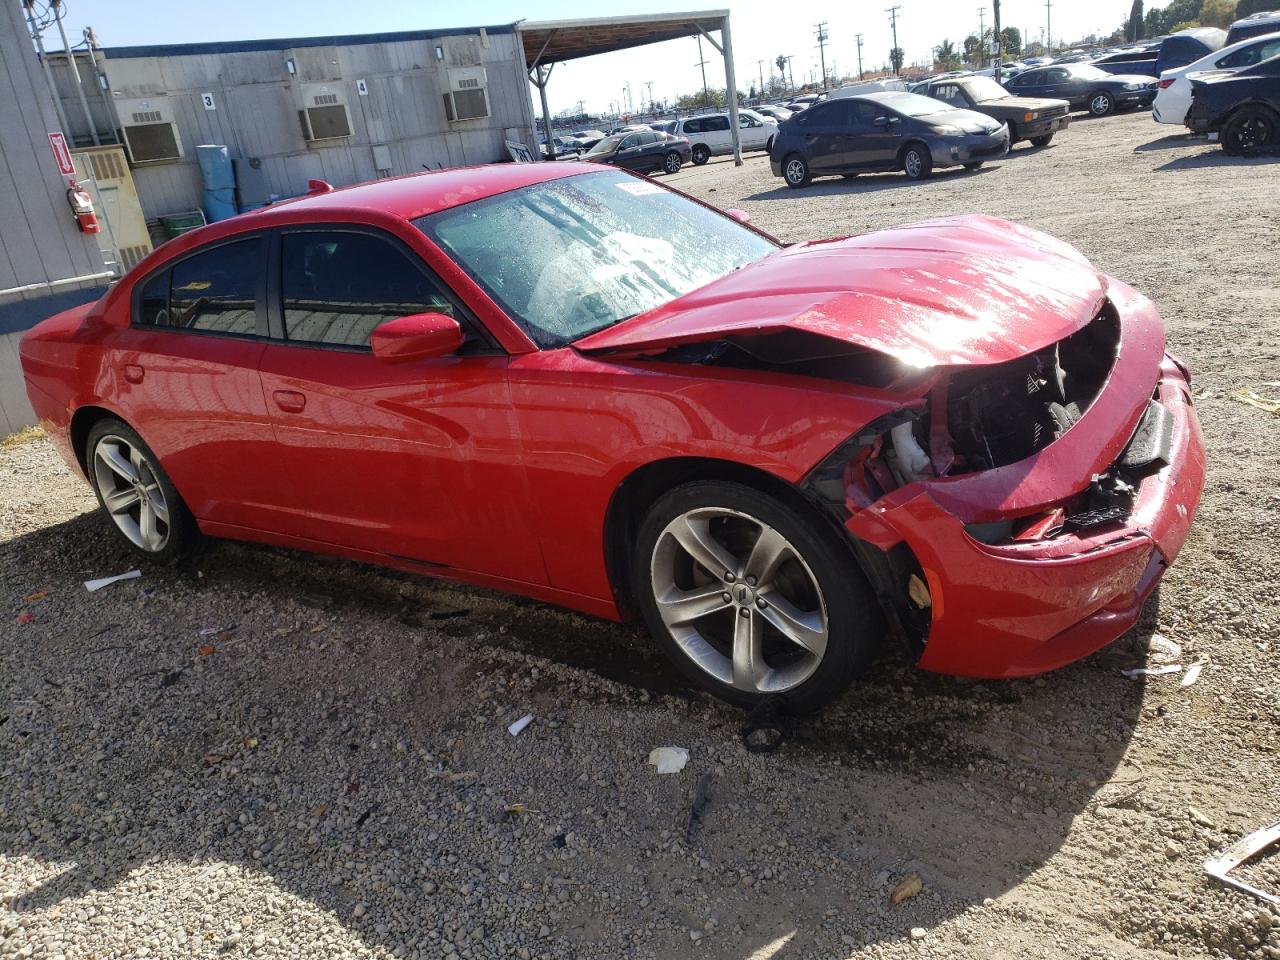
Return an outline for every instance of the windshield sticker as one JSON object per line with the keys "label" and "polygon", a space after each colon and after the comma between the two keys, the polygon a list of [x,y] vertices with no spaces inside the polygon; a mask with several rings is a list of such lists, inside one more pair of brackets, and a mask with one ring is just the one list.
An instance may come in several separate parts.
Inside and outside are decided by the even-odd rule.
{"label": "windshield sticker", "polygon": [[618,188],[630,194],[637,196],[655,194],[664,192],[663,188],[657,184],[642,182],[622,182],[615,184]]}

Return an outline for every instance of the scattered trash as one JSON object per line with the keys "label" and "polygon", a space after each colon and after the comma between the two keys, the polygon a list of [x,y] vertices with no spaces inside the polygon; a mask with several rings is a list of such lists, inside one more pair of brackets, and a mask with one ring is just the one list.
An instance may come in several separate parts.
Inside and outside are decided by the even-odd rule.
{"label": "scattered trash", "polygon": [[709,789],[712,777],[710,771],[699,776],[694,789],[694,794],[691,806],[689,820],[686,832],[686,843],[692,843],[696,825],[702,822],[704,812],[709,800]]}
{"label": "scattered trash", "polygon": [[206,637],[234,631],[238,624],[231,624],[223,627],[207,627],[199,630],[199,637]]}
{"label": "scattered trash", "polygon": [[526,715],[512,723],[507,727],[508,733],[513,737],[518,735],[533,721],[534,717],[531,713]]}
{"label": "scattered trash", "polygon": [[688,750],[681,747],[659,747],[652,750],[647,761],[656,766],[658,774],[670,774],[680,772],[687,763],[689,756]]}
{"label": "scattered trash", "polygon": [[25,602],[34,602],[46,599],[49,595],[49,590],[39,590],[26,595],[21,599]]}
{"label": "scattered trash", "polygon": [[201,763],[206,766],[212,766],[220,764],[226,760],[231,759],[233,755],[214,752],[205,755],[201,759]]}
{"label": "scattered trash", "polygon": [[787,732],[786,724],[779,713],[776,700],[771,696],[760,702],[750,713],[741,731],[741,735],[745,749],[751,753],[770,753],[777,750],[785,740]]}
{"label": "scattered trash", "polygon": [[29,611],[23,611],[17,616],[17,624],[28,624],[34,622],[36,619],[35,615]]}
{"label": "scattered trash", "polygon": [[254,737],[246,737],[241,740],[241,744],[248,749],[255,749],[258,745],[258,740]]}
{"label": "scattered trash", "polygon": [[1158,633],[1154,633],[1149,640],[1149,649],[1152,654],[1152,659],[1157,662],[1167,662],[1179,659],[1182,654],[1181,645]]}
{"label": "scattered trash", "polygon": [[321,804],[315,807],[309,812],[309,816],[316,819],[323,817],[327,811],[327,805]]}
{"label": "scattered trash", "polygon": [[123,574],[90,580],[84,582],[86,589],[90,592],[94,592],[117,582],[125,580],[140,578],[142,574],[140,570],[135,569]]}
{"label": "scattered trash", "polygon": [[1238,389],[1231,392],[1231,398],[1272,414],[1280,414],[1280,400],[1263,397],[1248,389]]}
{"label": "scattered trash", "polygon": [[1187,668],[1186,672],[1180,682],[1180,686],[1184,687],[1188,687],[1196,683],[1200,676],[1204,666],[1208,663],[1209,658],[1206,656],[1201,656]]}
{"label": "scattered trash", "polygon": [[213,645],[203,645],[198,648],[197,653],[201,656],[209,656],[214,654],[217,652],[217,648]]}
{"label": "scattered trash", "polygon": [[1209,828],[1216,828],[1216,824],[1202,812],[1194,807],[1188,806],[1188,814],[1193,821],[1202,826]]}
{"label": "scattered trash", "polygon": [[908,593],[909,597],[919,608],[924,609],[931,607],[931,598],[927,586],[918,575],[912,574],[908,582]]}
{"label": "scattered trash", "polygon": [[510,816],[515,816],[534,813],[538,813],[538,810],[526,807],[523,803],[516,803],[504,806],[504,813]]}
{"label": "scattered trash", "polygon": [[1160,676],[1180,673],[1183,668],[1181,665],[1173,664],[1153,667],[1142,667],[1125,670],[1121,670],[1122,675],[1134,679],[1144,676]]}
{"label": "scattered trash", "polygon": [[894,886],[889,895],[889,903],[896,905],[920,894],[923,890],[923,881],[918,873],[913,872]]}
{"label": "scattered trash", "polygon": [[1205,862],[1204,867],[1207,874],[1222,883],[1235,889],[1252,895],[1266,902],[1280,906],[1280,896],[1266,892],[1229,876],[1228,872],[1256,855],[1266,848],[1280,841],[1280,820],[1268,827],[1263,828],[1243,838],[1221,853]]}

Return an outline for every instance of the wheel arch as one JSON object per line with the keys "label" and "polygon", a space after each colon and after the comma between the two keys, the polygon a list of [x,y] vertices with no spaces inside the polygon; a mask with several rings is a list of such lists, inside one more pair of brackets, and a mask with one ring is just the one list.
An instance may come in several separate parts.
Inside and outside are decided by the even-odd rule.
{"label": "wheel arch", "polygon": [[908,150],[914,146],[920,146],[932,159],[932,150],[926,141],[919,137],[914,137],[903,144],[899,150],[897,156],[897,166],[900,170],[905,164],[905,157]]}
{"label": "wheel arch", "polygon": [[76,409],[71,418],[68,428],[68,439],[74,454],[83,474],[88,478],[88,465],[86,445],[90,433],[94,425],[104,419],[116,419],[138,432],[119,412],[97,404],[87,404]]}
{"label": "wheel arch", "polygon": [[1220,130],[1244,109],[1257,109],[1270,115],[1275,122],[1280,123],[1280,111],[1266,101],[1255,99],[1250,99],[1232,105],[1223,116],[1219,124]]}

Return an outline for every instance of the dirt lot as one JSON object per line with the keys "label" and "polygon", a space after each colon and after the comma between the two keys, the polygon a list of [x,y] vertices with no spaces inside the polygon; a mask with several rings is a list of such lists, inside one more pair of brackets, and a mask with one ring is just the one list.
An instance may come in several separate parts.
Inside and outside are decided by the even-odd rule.
{"label": "dirt lot", "polygon": [[[0,448],[0,843],[0,955],[44,957],[257,957],[710,958],[1280,956],[1280,913],[1205,881],[1204,856],[1280,816],[1280,682],[1277,673],[1280,418],[1229,398],[1239,386],[1280,395],[1279,297],[1280,169],[1277,159],[1240,161],[1132,115],[1078,123],[1048,150],[1018,150],[977,173],[944,173],[924,185],[886,174],[786,190],[761,157],[682,170],[671,182],[723,207],[740,206],[785,240],[863,231],[928,217],[976,211],[1021,220],[1077,244],[1101,267],[1153,296],[1167,317],[1172,348],[1192,365],[1212,464],[1204,502],[1191,538],[1140,629],[1090,660],[1035,682],[966,682],[922,674],[892,655],[820,718],[796,724],[778,753],[748,754],[739,740],[741,713],[686,691],[638,633],[528,603],[363,567],[253,546],[219,543],[182,570],[145,569],[142,577],[89,595],[80,581],[131,567],[89,496],[42,439]],[[1174,676],[1130,681],[1118,671],[1145,662],[1152,630],[1182,645],[1181,664],[1208,657],[1200,682],[1184,689]],[[645,762],[651,747],[687,746],[692,758],[682,774],[659,777]],[[689,802],[700,774],[713,775],[703,820],[689,835]],[[1280,890],[1280,854],[1246,871],[1255,882]],[[922,894],[891,907],[889,889],[918,871]],[[537,719],[516,738],[504,727],[527,712]]]}

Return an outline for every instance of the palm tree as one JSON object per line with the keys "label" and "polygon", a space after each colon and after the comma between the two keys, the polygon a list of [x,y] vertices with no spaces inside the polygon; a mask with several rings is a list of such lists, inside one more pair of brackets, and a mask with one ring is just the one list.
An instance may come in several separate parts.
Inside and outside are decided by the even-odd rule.
{"label": "palm tree", "polygon": [[953,43],[948,39],[934,49],[935,58],[938,63],[944,67],[949,69],[959,64],[959,57]]}
{"label": "palm tree", "polygon": [[788,84],[786,75],[787,57],[784,55],[778,55],[775,62],[781,76],[783,88],[786,88]]}

